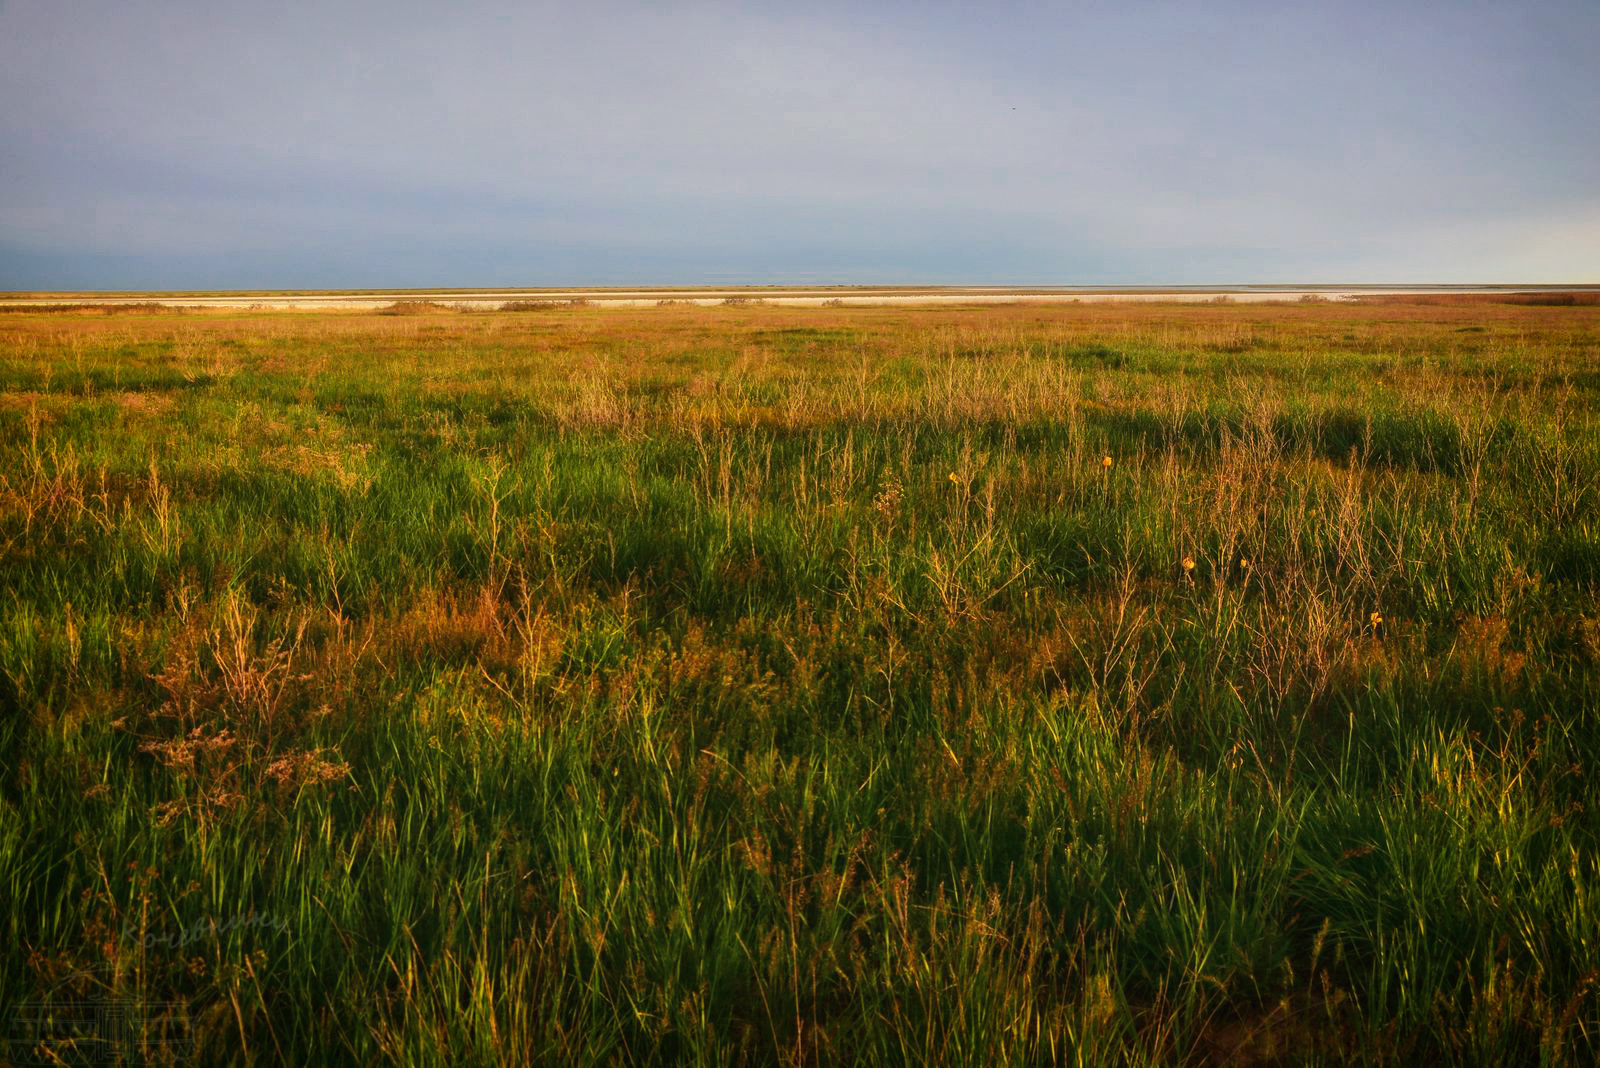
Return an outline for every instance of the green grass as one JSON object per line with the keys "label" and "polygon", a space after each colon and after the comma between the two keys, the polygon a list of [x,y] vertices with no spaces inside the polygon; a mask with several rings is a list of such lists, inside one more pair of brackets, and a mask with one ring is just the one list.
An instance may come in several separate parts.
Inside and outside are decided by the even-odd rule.
{"label": "green grass", "polygon": [[13,314],[0,323],[0,903],[0,1007],[17,1061],[40,1053],[13,1021],[120,1005],[148,1034],[43,1043],[61,1057],[288,1063],[1591,1063],[1600,1052],[1600,868],[1593,773],[1600,748],[1600,308],[1387,303],[1382,305],[548,309],[537,315]]}

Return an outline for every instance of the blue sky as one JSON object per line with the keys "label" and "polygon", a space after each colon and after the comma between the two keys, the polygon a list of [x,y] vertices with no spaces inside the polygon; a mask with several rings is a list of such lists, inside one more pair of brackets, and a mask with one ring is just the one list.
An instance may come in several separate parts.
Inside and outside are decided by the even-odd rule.
{"label": "blue sky", "polygon": [[1032,3],[582,4],[292,3],[0,0],[0,289],[242,288],[819,282],[1040,284],[1276,282],[1600,282],[1600,3]]}

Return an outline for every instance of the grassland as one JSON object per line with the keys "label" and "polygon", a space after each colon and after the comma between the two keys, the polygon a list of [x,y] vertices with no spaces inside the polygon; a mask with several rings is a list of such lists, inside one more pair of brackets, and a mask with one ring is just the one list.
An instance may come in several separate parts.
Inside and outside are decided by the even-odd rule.
{"label": "grassland", "polygon": [[[1371,305],[548,309],[531,314],[7,314],[0,322],[0,1002],[14,1060],[46,1052],[215,1063],[1369,1063],[1588,1064],[1600,1054],[1600,796],[1600,308],[1399,301]],[[91,1026],[74,1053],[48,1018],[119,1005],[134,1025],[118,1044]]]}

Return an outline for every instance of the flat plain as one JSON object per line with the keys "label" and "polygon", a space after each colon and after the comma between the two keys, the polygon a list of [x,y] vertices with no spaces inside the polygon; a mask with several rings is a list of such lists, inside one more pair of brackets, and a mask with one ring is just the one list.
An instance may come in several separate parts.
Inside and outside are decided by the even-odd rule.
{"label": "flat plain", "polygon": [[[1600,1055],[1600,796],[1600,306],[1490,295],[1293,303],[594,308],[540,300],[472,313],[417,300],[365,313],[97,308],[0,314],[0,1006],[9,1056],[229,1063],[570,1063],[1589,1064]],[[124,1026],[71,1025],[111,1005]]]}

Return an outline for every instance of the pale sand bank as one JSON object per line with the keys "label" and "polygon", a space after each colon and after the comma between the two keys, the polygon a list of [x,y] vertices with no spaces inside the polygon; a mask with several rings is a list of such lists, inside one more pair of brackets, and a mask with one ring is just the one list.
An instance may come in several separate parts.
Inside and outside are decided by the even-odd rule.
{"label": "pale sand bank", "polygon": [[1243,286],[1239,287],[1037,288],[1021,287],[709,289],[406,291],[258,294],[141,294],[51,293],[0,297],[0,307],[44,306],[77,303],[108,305],[157,304],[174,308],[355,311],[382,309],[398,301],[427,301],[467,310],[491,310],[509,301],[556,302],[580,300],[594,307],[625,308],[656,306],[666,301],[682,305],[715,306],[731,301],[783,306],[948,304],[1072,303],[1077,302],[1241,302],[1346,301],[1368,296],[1395,295],[1564,292],[1597,288],[1589,286],[1404,286],[1300,287]]}

